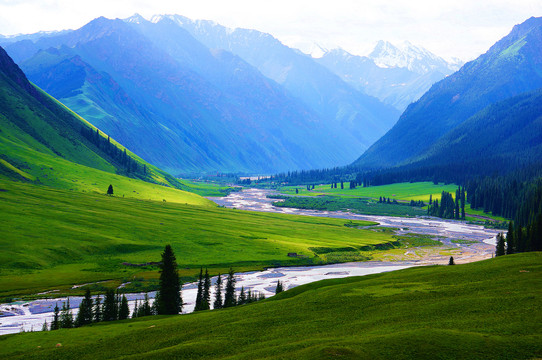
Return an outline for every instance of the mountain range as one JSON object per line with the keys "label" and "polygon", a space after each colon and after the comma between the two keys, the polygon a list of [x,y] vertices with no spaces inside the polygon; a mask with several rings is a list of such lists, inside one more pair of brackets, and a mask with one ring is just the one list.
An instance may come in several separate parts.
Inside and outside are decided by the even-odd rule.
{"label": "mountain range", "polygon": [[514,27],[511,32],[478,58],[464,65],[460,70],[437,83],[416,102],[409,106],[391,130],[365,152],[352,166],[363,169],[377,169],[409,165],[464,163],[470,161],[489,161],[492,156],[511,162],[538,162],[542,155],[540,148],[542,130],[540,126],[540,89],[542,85],[542,19],[533,17]]}
{"label": "mountain range", "polygon": [[98,127],[135,151],[146,160],[172,173],[220,172],[267,172],[335,166],[350,163],[390,128],[399,116],[399,110],[359,90],[310,56],[285,46],[270,35],[253,30],[229,29],[208,21],[193,21],[178,15],[156,16],[149,21],[136,15],[124,20],[97,19],[78,30],[47,33],[0,39],[6,50],[23,69],[30,80]]}
{"label": "mountain range", "polygon": [[[478,161],[486,155],[498,160],[518,158],[520,151],[527,159],[536,159],[539,152],[538,102],[542,85],[542,27],[540,18],[532,18],[519,25],[482,55],[453,72],[461,62],[448,62],[424,49],[407,43],[397,47],[381,40],[367,57],[355,56],[339,49],[328,51],[320,58],[314,58],[282,44],[271,35],[248,29],[230,29],[210,21],[194,21],[178,15],[160,15],[148,20],[135,15],[125,20],[98,18],[78,30],[0,38],[0,42],[26,73],[30,80],[87,119],[95,126],[135,151],[144,159],[172,173],[231,172],[259,173],[338,166],[352,161],[362,153],[352,164],[354,169],[369,170],[425,164],[460,163]],[[412,101],[428,88],[424,95],[409,105],[393,126],[399,109]]]}
{"label": "mountain range", "polygon": [[382,104],[378,99],[364,94],[345,83],[339,77],[307,55],[286,46],[271,35],[250,29],[230,29],[211,21],[200,20],[195,21],[179,15],[159,15],[150,20],[154,23],[169,22],[185,29],[198,40],[211,49],[223,49],[240,57],[255,67],[265,76],[284,86],[286,90],[309,106],[321,117],[331,122],[335,127],[344,129],[355,137],[364,146],[374,142],[394,124],[399,114],[393,107]]}
{"label": "mountain range", "polygon": [[458,70],[463,63],[459,60],[449,62],[433,54],[427,50],[406,42],[399,46],[395,46],[387,41],[379,41],[371,53],[367,56],[359,56],[353,55],[341,49],[326,51],[317,61],[339,76],[346,82],[360,91],[377,98],[384,102],[393,106],[403,112],[409,104],[417,100],[436,82]]}

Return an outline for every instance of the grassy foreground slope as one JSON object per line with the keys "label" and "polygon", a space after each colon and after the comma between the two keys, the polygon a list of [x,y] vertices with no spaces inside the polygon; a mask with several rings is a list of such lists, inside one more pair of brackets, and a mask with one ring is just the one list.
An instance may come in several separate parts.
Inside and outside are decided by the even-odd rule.
{"label": "grassy foreground slope", "polygon": [[7,359],[105,359],[120,358],[139,359],[162,358],[190,359],[309,359],[345,358],[350,359],[532,359],[542,356],[542,313],[539,306],[542,299],[542,253],[523,253],[464,265],[421,267],[362,277],[328,280],[297,287],[265,301],[230,309],[168,317],[151,317],[68,330],[10,335],[0,337],[0,357]]}
{"label": "grassy foreground slope", "polygon": [[[232,266],[237,270],[261,268],[265,266],[303,264],[322,261],[310,248],[319,247],[338,248],[367,246],[395,241],[390,234],[358,229],[344,225],[369,225],[367,222],[351,222],[346,220],[264,213],[254,213],[210,206],[198,206],[159,201],[150,201],[54,189],[47,187],[0,180],[0,212],[2,216],[2,235],[0,239],[0,298],[66,287],[71,285],[110,279],[132,281],[134,276],[157,277],[157,270],[123,265],[123,263],[138,264],[158,261],[165,244],[171,244],[177,256],[177,261],[183,269],[181,276],[193,276],[202,265],[223,272]],[[286,256],[290,251],[306,255],[309,258],[293,258]]]}

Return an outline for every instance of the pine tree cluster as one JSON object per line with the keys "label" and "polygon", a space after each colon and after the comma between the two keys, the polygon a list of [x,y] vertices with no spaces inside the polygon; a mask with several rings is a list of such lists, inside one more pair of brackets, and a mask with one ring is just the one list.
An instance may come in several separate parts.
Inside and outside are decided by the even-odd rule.
{"label": "pine tree cluster", "polygon": [[49,327],[45,321],[42,330],[57,330],[63,328],[68,328],[79,327],[93,323],[108,321],[123,320],[129,318],[129,309],[127,299],[125,295],[121,296],[112,289],[106,291],[103,304],[99,295],[93,302],[90,291],[88,288],[79,306],[79,310],[75,320],[71,309],[69,297],[63,304],[60,310],[57,303],[55,305],[53,319]]}
{"label": "pine tree cluster", "polygon": [[123,173],[131,175],[138,175],[143,177],[147,175],[147,169],[145,163],[143,166],[139,165],[137,161],[127,154],[126,149],[122,150],[114,144],[113,145],[108,135],[107,139],[101,135],[99,130],[94,131],[90,128],[82,125],[81,130],[82,136],[86,138],[90,142],[103,152],[121,171]]}
{"label": "pine tree cluster", "polygon": [[428,215],[442,218],[447,219],[465,219],[465,209],[466,197],[464,188],[458,187],[457,191],[456,189],[455,199],[450,192],[443,191],[441,195],[440,204],[438,199],[430,202],[433,202],[428,208]]}
{"label": "pine tree cluster", "polygon": [[[98,295],[93,302],[90,290],[87,289],[79,307],[79,311],[74,321],[69,298],[64,302],[61,309],[55,303],[54,316],[50,326],[45,322],[41,330],[57,330],[61,328],[67,328],[78,327],[97,322],[122,320],[130,318],[130,312],[126,295],[121,296],[112,289],[107,290],[103,300]],[[181,285],[178,277],[176,260],[170,245],[167,245],[162,256],[160,282],[159,288],[155,300],[151,306],[147,293],[141,302],[136,301],[131,317],[134,318],[152,315],[169,314],[179,314],[182,309]],[[243,286],[238,296],[235,289],[236,280],[234,271],[230,268],[226,282],[223,298],[223,283],[221,274],[218,275],[215,287],[215,298],[213,304],[214,309],[224,308],[251,303],[265,298],[264,294],[248,289],[246,292]],[[194,311],[211,310],[211,279],[207,268],[204,273],[201,267],[198,282],[198,289]],[[279,280],[277,287],[277,293],[283,290]]]}

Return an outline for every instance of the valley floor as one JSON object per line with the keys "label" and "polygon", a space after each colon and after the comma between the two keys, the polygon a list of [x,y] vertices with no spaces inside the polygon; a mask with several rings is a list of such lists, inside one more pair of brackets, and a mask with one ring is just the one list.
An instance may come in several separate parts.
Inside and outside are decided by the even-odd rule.
{"label": "valley floor", "polygon": [[0,356],[4,359],[111,359],[120,358],[141,359],[160,358],[193,359],[322,359],[337,357],[351,359],[532,359],[542,357],[542,314],[539,305],[542,300],[542,253],[527,253],[507,256],[464,265],[419,267],[382,274],[322,281],[301,286],[264,301],[229,309],[178,316],[156,316],[67,330],[0,336]]}

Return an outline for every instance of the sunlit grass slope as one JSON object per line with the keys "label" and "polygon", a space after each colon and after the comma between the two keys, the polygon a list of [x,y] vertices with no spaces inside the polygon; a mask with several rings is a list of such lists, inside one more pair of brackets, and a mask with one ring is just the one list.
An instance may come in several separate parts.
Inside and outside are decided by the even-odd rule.
{"label": "sunlit grass slope", "polygon": [[[300,195],[318,195],[322,194],[346,197],[365,197],[377,199],[381,196],[399,201],[422,200],[427,203],[431,195],[433,200],[440,199],[442,191],[446,191],[455,194],[458,185],[450,184],[446,185],[441,183],[436,185],[432,182],[400,183],[378,186],[363,187],[359,186],[354,189],[349,189],[349,182],[344,182],[344,189],[340,189],[340,182],[337,189],[331,189],[330,184],[315,186],[314,190],[308,191],[302,186],[297,187]],[[295,194],[295,186],[281,188],[281,192]]]}
{"label": "sunlit grass slope", "polygon": [[0,338],[0,357],[7,359],[108,359],[119,358],[142,359],[170,358],[181,359],[324,359],[335,358],[358,359],[533,359],[542,357],[542,313],[539,308],[542,297],[542,253],[527,253],[507,256],[465,265],[422,267],[368,276],[322,281],[298,287],[265,301],[230,309],[166,317],[151,317],[68,330],[10,335]]}
{"label": "sunlit grass slope", "polygon": [[[166,244],[171,244],[176,254],[184,275],[192,276],[200,266],[222,271],[231,266],[241,269],[257,269],[265,266],[303,264],[322,261],[308,248],[317,247],[342,248],[379,244],[394,241],[390,234],[358,229],[346,226],[347,220],[263,213],[254,213],[211,206],[198,206],[159,201],[148,201],[88,193],[80,193],[46,187],[0,180],[0,212],[2,216],[2,235],[0,239],[0,297],[27,294],[71,284],[111,279],[131,279],[132,275],[157,277],[157,269],[147,269],[148,274],[140,274],[146,270],[121,264],[125,262],[136,264],[159,261],[161,252]],[[287,257],[289,251],[307,255],[307,259]],[[353,224],[367,225],[366,221]],[[125,185],[132,186],[135,179]]]}
{"label": "sunlit grass slope", "polygon": [[24,173],[20,175],[30,181],[56,188],[80,192],[92,192],[105,194],[109,185],[113,185],[114,195],[122,197],[129,197],[149,200],[168,201],[198,205],[214,206],[212,202],[193,193],[176,189],[176,188],[147,182],[139,179],[130,178],[125,176],[68,161],[60,157],[36,151],[18,144],[0,140],[0,153],[9,153],[11,163],[0,164],[6,167],[12,165],[14,169],[18,169],[12,164],[18,164]]}

